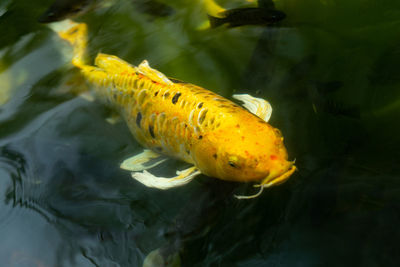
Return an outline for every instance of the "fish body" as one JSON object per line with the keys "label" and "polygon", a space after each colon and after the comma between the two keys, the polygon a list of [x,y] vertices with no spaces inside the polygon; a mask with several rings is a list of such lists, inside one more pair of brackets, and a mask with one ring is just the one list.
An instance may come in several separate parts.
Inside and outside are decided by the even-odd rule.
{"label": "fish body", "polygon": [[[241,181],[258,181],[267,176],[266,167],[261,163],[275,161],[282,167],[277,168],[287,170],[292,164],[287,161],[287,152],[283,145],[280,132],[261,119],[229,100],[201,87],[191,84],[156,76],[156,79],[147,73],[148,66],[146,62],[134,67],[114,56],[103,54],[99,54],[96,59],[97,67],[85,66],[81,70],[88,81],[94,86],[97,97],[115,108],[122,115],[136,139],[144,146],[159,153],[165,154],[197,166],[206,175],[226,180]],[[260,151],[269,151],[264,154]]]}
{"label": "fish body", "polygon": [[86,25],[81,23],[60,34],[61,37],[71,42],[74,48],[74,56],[72,63],[80,69],[83,75],[92,85],[97,97],[118,110],[128,125],[130,130],[140,144],[158,153],[170,156],[194,165],[203,174],[225,180],[245,182],[250,181],[259,182],[263,185],[269,186],[283,182],[294,172],[295,168],[293,162],[289,161],[286,149],[283,144],[283,138],[279,130],[274,128],[264,120],[231,101],[210,91],[195,85],[168,78],[163,74],[153,69],[144,61],[137,67],[131,65],[115,56],[103,54],[98,54],[94,66],[87,65],[84,61],[84,54]]}
{"label": "fish body", "polygon": [[257,7],[251,7],[247,8],[240,8],[232,9],[221,12],[216,16],[208,15],[210,23],[211,29],[225,24],[229,27],[237,27],[247,25],[269,25],[283,20],[286,16],[284,12],[274,9],[265,8]]}

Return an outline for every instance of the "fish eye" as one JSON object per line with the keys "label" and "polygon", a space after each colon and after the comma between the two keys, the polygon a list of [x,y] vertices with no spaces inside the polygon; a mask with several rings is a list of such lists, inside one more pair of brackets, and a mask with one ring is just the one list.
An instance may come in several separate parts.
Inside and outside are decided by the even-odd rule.
{"label": "fish eye", "polygon": [[234,155],[230,156],[229,155],[228,162],[228,163],[231,167],[236,168],[238,167],[238,161],[239,161],[237,156],[232,156]]}

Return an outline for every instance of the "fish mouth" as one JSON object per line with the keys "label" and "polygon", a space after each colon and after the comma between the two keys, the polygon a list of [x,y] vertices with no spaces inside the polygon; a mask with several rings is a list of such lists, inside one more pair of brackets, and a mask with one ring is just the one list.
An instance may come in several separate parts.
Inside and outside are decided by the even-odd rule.
{"label": "fish mouth", "polygon": [[297,169],[295,165],[294,164],[295,161],[291,161],[293,162],[288,162],[288,164],[285,171],[282,173],[278,175],[276,175],[276,173],[271,172],[261,183],[260,185],[265,188],[266,188],[284,183],[295,171]]}

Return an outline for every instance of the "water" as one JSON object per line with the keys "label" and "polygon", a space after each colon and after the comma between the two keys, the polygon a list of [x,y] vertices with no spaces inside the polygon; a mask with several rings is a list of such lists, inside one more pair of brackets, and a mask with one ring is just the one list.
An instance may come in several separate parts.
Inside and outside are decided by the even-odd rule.
{"label": "water", "polygon": [[[286,183],[266,191],[261,197],[250,201],[237,201],[232,194],[253,193],[251,186],[224,182],[202,176],[186,186],[164,192],[146,188],[131,179],[129,173],[118,168],[121,160],[142,150],[123,123],[109,124],[105,120],[111,112],[99,103],[86,101],[67,91],[81,84],[72,68],[67,63],[67,53],[52,31],[35,21],[52,2],[7,0],[0,3],[0,83],[1,87],[0,126],[0,266],[141,266],[146,255],[159,248],[167,255],[179,255],[182,266],[397,266],[399,261],[398,250],[400,211],[400,183],[399,179],[400,135],[398,120],[400,113],[399,45],[400,5],[391,1],[296,1],[282,0],[275,5],[288,16],[278,28],[246,27],[205,31],[195,30],[206,17],[198,1],[167,1],[172,11],[166,16],[146,14],[131,2],[121,0],[89,12],[78,19],[89,24],[91,57],[100,52],[114,54],[136,65],[146,58],[152,65],[169,76],[199,85],[228,97],[235,92],[246,92],[268,99],[274,108],[271,123],[283,132],[290,157],[295,158],[299,171]],[[156,173],[167,176],[187,166],[175,160],[157,168]],[[218,1],[226,7],[242,7],[242,1]]]}

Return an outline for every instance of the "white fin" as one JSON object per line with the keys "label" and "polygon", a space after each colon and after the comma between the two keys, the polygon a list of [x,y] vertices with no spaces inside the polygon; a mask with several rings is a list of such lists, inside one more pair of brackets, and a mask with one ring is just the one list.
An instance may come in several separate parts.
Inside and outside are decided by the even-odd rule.
{"label": "white fin", "polygon": [[[142,171],[156,166],[167,160],[167,158],[165,158],[161,155],[151,150],[146,149],[141,153],[132,157],[128,158],[121,163],[120,168],[130,171]],[[157,160],[155,160],[157,158],[161,158]],[[151,163],[154,160],[156,161]]]}
{"label": "white fin", "polygon": [[172,85],[173,83],[172,81],[167,78],[164,74],[150,67],[147,60],[143,60],[141,64],[137,67],[138,71],[152,80],[156,82],[161,83],[168,85]]}
{"label": "white fin", "polygon": [[182,171],[177,171],[178,176],[170,178],[160,177],[155,176],[148,172],[144,170],[143,172],[137,173],[133,173],[131,174],[134,179],[146,186],[159,189],[164,190],[177,187],[182,186],[188,183],[201,173],[195,166],[194,166]]}
{"label": "white fin", "polygon": [[272,108],[268,101],[265,100],[260,98],[256,98],[250,95],[246,94],[236,94],[232,97],[243,102],[243,106],[247,109],[252,113],[254,114],[265,121],[268,122],[271,116],[272,112]]}

